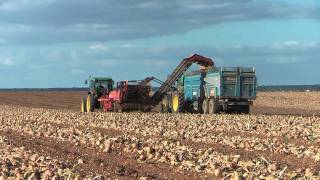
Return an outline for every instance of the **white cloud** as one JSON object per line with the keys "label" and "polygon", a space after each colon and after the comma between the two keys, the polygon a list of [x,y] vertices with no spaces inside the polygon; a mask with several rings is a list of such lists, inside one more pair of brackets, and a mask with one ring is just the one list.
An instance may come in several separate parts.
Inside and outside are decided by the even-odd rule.
{"label": "white cloud", "polygon": [[274,43],[271,47],[275,49],[282,49],[287,48],[298,47],[302,45],[300,42],[293,40],[289,40],[291,41],[279,42],[281,43],[277,42],[279,43]]}
{"label": "white cloud", "polygon": [[318,46],[319,44],[320,43],[313,42],[303,43],[298,41],[292,40],[288,41],[287,41],[279,43],[275,43],[271,45],[271,48],[280,50],[285,49],[293,49],[310,48],[314,48]]}
{"label": "white cloud", "polygon": [[292,40],[291,41],[287,41],[283,43],[283,45],[288,46],[296,46],[300,45],[300,42]]}
{"label": "white cloud", "polygon": [[158,5],[158,3],[154,1],[152,2],[145,2],[138,4],[137,3],[137,7],[142,8],[148,8],[153,7],[157,5]]}
{"label": "white cloud", "polygon": [[90,45],[88,48],[88,49],[93,50],[105,51],[109,51],[110,49],[110,48],[102,44],[92,44],[94,45]]}
{"label": "white cloud", "polygon": [[13,61],[13,60],[9,58],[4,58],[6,59],[0,59],[0,65],[8,66],[12,66],[17,64]]}

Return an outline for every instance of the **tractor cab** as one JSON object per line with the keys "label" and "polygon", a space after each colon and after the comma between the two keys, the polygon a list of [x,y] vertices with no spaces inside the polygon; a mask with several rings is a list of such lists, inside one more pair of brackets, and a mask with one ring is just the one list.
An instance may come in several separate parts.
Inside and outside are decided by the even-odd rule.
{"label": "tractor cab", "polygon": [[81,111],[83,112],[87,112],[87,111],[91,112],[95,110],[93,109],[100,108],[100,103],[98,102],[98,98],[102,97],[100,96],[108,95],[111,90],[112,92],[113,88],[114,82],[111,78],[105,77],[92,77],[90,76],[88,80],[85,81],[86,86],[88,83],[89,85],[88,95],[87,97],[82,99],[81,104]]}
{"label": "tractor cab", "polygon": [[90,77],[89,80],[89,89],[88,94],[92,94],[93,95],[97,98],[101,97],[100,96],[108,94],[111,90],[113,90],[114,81],[110,78],[106,77]]}

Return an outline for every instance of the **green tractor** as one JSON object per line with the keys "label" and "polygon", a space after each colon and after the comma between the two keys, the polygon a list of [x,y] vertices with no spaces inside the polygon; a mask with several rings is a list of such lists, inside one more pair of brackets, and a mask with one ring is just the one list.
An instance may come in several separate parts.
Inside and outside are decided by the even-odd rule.
{"label": "green tractor", "polygon": [[93,112],[94,110],[95,109],[100,108],[100,103],[98,103],[98,98],[100,98],[102,96],[106,95],[112,90],[113,90],[114,81],[110,78],[106,77],[92,77],[90,76],[88,80],[85,81],[86,86],[89,82],[89,88],[87,97],[82,99],[81,104],[81,112]]}

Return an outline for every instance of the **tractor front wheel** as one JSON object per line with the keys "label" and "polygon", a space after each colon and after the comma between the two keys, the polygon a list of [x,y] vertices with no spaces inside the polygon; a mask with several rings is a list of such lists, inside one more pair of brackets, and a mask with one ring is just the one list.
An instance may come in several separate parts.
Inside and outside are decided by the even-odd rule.
{"label": "tractor front wheel", "polygon": [[81,101],[81,112],[87,112],[86,101],[86,100],[84,97]]}
{"label": "tractor front wheel", "polygon": [[93,112],[95,108],[95,99],[93,95],[91,94],[89,94],[87,98],[86,104],[87,112]]}

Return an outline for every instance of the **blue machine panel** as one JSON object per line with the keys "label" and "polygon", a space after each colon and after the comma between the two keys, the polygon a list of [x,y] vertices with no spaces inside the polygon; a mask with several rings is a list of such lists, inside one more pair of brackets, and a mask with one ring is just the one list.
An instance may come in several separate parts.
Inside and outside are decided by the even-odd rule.
{"label": "blue machine panel", "polygon": [[256,95],[256,90],[257,82],[254,68],[234,67],[215,67],[207,73],[204,78],[202,83],[200,72],[196,73],[189,74],[185,74],[184,79],[184,85],[185,99],[194,101],[200,97],[200,89],[203,84],[205,95],[207,97],[225,98],[246,99],[255,99]]}

